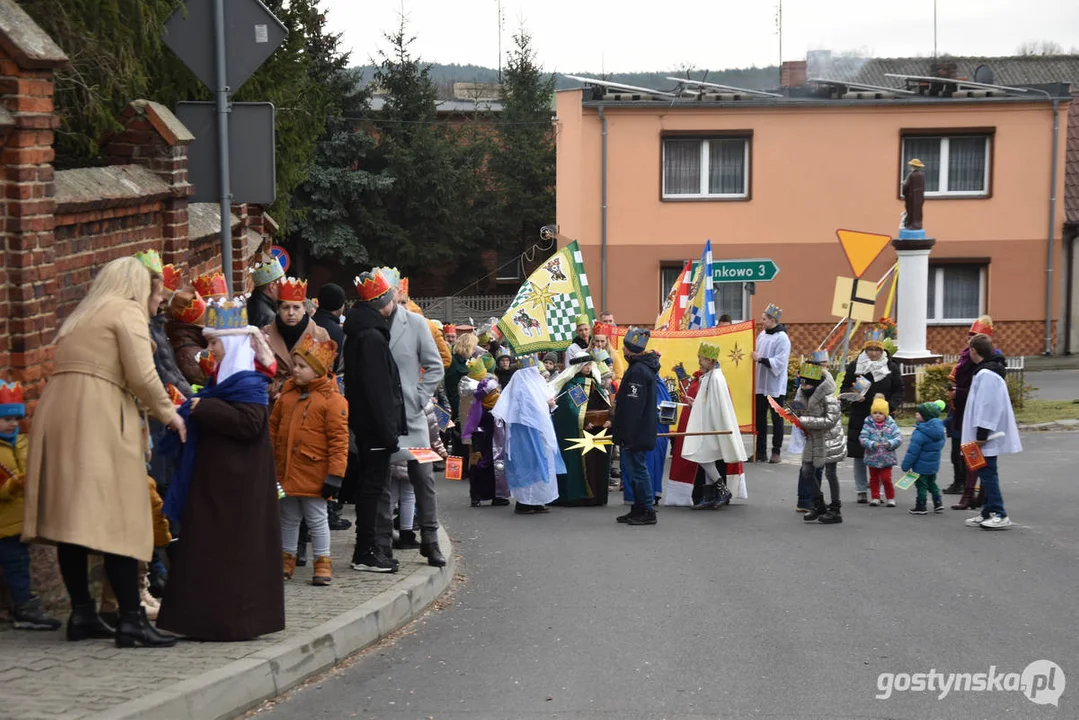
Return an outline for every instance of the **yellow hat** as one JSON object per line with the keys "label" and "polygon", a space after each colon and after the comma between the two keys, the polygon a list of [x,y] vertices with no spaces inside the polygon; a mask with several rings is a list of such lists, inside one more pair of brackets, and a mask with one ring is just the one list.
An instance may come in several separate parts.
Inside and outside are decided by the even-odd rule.
{"label": "yellow hat", "polygon": [[706,342],[702,342],[700,345],[697,353],[699,357],[703,357],[718,362],[720,355],[720,346],[718,345]]}
{"label": "yellow hat", "polygon": [[877,393],[871,405],[871,413],[881,413],[885,415],[890,415],[890,407],[887,400],[883,394]]}
{"label": "yellow hat", "polygon": [[925,167],[924,163],[920,159],[916,158],[912,158],[912,159],[908,161],[908,165],[915,168],[921,169]]}

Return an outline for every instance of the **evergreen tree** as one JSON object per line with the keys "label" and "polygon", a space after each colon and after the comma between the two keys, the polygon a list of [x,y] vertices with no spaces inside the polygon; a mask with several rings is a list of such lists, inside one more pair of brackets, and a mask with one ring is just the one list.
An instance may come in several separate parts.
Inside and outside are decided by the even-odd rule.
{"label": "evergreen tree", "polygon": [[508,52],[501,93],[502,111],[496,115],[497,144],[489,165],[498,201],[497,226],[503,255],[521,253],[537,240],[540,227],[552,223],[555,218],[555,172],[556,160],[551,107],[555,81],[554,76],[544,76],[532,49],[530,35],[522,28],[513,36],[514,47]]}

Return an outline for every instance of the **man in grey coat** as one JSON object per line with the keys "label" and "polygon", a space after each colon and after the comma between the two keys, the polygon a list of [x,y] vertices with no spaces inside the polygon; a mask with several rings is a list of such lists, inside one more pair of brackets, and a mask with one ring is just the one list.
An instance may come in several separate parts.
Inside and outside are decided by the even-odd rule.
{"label": "man in grey coat", "polygon": [[[430,436],[425,407],[443,380],[444,372],[441,358],[425,318],[399,305],[387,320],[390,332],[390,350],[398,367],[404,397],[407,433],[400,438],[399,449],[391,458],[391,462],[407,462],[408,474],[415,493],[421,536],[421,552],[431,566],[442,567],[447,564],[438,544],[437,533],[438,528],[436,496],[432,463],[421,463],[413,459],[407,448],[430,448]],[[386,276],[399,292],[400,279],[395,271],[387,271]]]}

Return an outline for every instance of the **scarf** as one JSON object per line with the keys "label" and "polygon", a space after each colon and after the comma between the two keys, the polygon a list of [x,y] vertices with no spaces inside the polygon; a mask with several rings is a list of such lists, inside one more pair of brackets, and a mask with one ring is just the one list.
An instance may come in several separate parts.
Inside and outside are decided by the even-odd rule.
{"label": "scarf", "polygon": [[[185,509],[193,475],[194,466],[198,452],[201,429],[198,422],[191,422],[191,399],[177,410],[187,425],[187,442],[181,444],[177,433],[167,433],[161,445],[162,455],[178,458],[177,469],[168,489],[163,511],[170,520],[179,523]],[[268,387],[270,380],[266,375],[255,371],[240,371],[219,384],[214,381],[195,395],[193,399],[218,399],[230,403],[268,405]]]}
{"label": "scarf", "polygon": [[0,433],[0,439],[14,446],[17,440],[19,433],[19,428],[18,427],[10,434]]}
{"label": "scarf", "polygon": [[887,353],[882,353],[881,359],[874,361],[870,360],[865,351],[862,351],[857,358],[855,372],[857,376],[871,375],[874,383],[879,382],[891,373],[889,366],[888,367],[889,359]]}
{"label": "scarf", "polygon": [[275,315],[275,324],[278,331],[284,341],[286,346],[290,352],[302,336],[306,330],[310,321],[310,317],[305,313],[298,324],[291,326],[286,325],[281,319],[279,315]]}

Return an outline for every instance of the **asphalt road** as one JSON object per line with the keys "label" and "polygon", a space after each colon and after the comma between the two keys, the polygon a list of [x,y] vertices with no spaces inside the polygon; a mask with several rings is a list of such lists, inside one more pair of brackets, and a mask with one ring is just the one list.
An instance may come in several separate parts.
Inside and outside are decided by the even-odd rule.
{"label": "asphalt road", "polygon": [[[627,720],[662,718],[1079,718],[1079,625],[1075,608],[1079,595],[1078,434],[1024,435],[1025,454],[1001,459],[1004,501],[1017,526],[1008,531],[992,532],[963,527],[964,512],[911,517],[912,491],[900,491],[900,508],[888,509],[846,504],[842,526],[805,525],[794,511],[796,468],[793,464],[747,466],[750,499],[713,513],[661,507],[657,527],[627,527],[613,522],[624,506],[554,510],[547,516],[513,516],[509,508],[469,508],[466,484],[440,481],[441,514],[462,558],[463,575],[450,606],[430,613],[394,642],[373,650],[259,714],[259,718],[482,719],[537,718]],[[998,673],[1019,673],[1040,658],[1054,661],[1069,681],[1058,706],[1035,703],[1019,691],[904,692],[877,699],[887,685],[880,673]],[[849,465],[839,470],[845,499],[855,497]]]}
{"label": "asphalt road", "polygon": [[1079,370],[1073,369],[1069,370],[1062,370],[1031,372],[1026,373],[1026,382],[1035,388],[1033,397],[1046,400],[1079,400]]}

